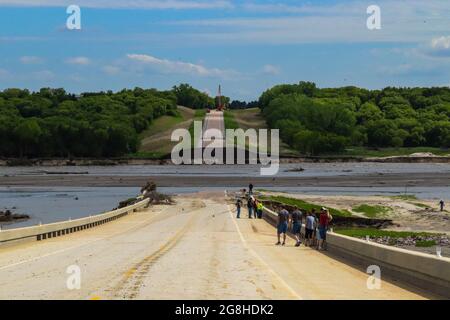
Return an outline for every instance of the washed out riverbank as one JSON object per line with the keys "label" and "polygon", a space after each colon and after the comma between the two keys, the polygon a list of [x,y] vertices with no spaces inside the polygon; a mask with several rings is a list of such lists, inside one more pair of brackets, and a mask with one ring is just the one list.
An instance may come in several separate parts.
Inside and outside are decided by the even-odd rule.
{"label": "washed out riverbank", "polygon": [[[170,154],[164,157],[152,159],[150,158],[128,158],[106,159],[89,158],[73,159],[42,158],[26,159],[20,159],[12,158],[10,159],[0,158],[0,166],[52,166],[56,167],[63,166],[108,166],[131,165],[173,165]],[[284,164],[313,163],[359,163],[363,162],[370,163],[416,163],[420,164],[427,163],[443,163],[450,164],[450,155],[416,155],[397,156],[377,157],[347,156],[329,156],[307,157],[280,157],[279,163]]]}
{"label": "washed out riverbank", "polygon": [[245,188],[251,181],[257,189],[276,190],[296,194],[304,194],[330,196],[371,196],[375,195],[394,196],[407,193],[414,195],[421,199],[434,199],[435,204],[439,198],[450,200],[450,164],[346,163],[303,163],[299,164],[281,164],[278,174],[272,177],[259,176],[260,166],[254,165],[213,166],[135,165],[111,166],[68,166],[56,167],[50,166],[0,167],[0,210],[16,207],[18,212],[31,215],[30,221],[11,224],[8,228],[59,221],[69,218],[83,217],[112,209],[121,201],[134,196],[139,192],[139,188],[150,180],[155,182],[161,192],[171,194],[183,194],[201,191],[222,191],[226,189]]}

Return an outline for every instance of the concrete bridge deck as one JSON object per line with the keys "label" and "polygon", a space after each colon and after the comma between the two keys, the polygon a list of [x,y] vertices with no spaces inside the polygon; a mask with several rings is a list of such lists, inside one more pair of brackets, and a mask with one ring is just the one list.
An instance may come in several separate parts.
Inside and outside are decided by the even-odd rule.
{"label": "concrete bridge deck", "polygon": [[[180,197],[176,206],[158,206],[125,216],[113,222],[62,237],[0,248],[0,299],[265,299],[424,299],[432,297],[411,287],[402,287],[398,284],[383,281],[380,290],[368,290],[366,284],[368,274],[312,249],[303,247],[296,248],[292,239],[288,240],[287,247],[275,247],[275,229],[266,221],[245,219],[245,211],[241,220],[235,218],[223,195],[209,194],[202,197]],[[81,286],[79,290],[69,290],[66,283],[69,276],[66,269],[73,264],[79,266],[81,271]]]}

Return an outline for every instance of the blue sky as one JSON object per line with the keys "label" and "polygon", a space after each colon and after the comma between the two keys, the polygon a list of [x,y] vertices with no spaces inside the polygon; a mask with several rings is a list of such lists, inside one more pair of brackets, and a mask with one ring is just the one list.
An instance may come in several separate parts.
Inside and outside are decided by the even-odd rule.
{"label": "blue sky", "polygon": [[[343,1],[331,0],[299,1],[165,0],[96,0],[0,0],[0,89],[15,87],[37,90],[42,87],[63,87],[72,92],[91,91],[140,87],[166,89],[185,81],[204,91],[215,95],[218,84],[222,84],[224,93],[234,99],[255,100],[266,88],[279,83],[294,83],[302,80],[315,82],[321,87],[330,87],[352,85],[369,88],[381,88],[387,86],[450,86],[450,2],[446,0],[397,0]],[[67,30],[65,26],[68,15],[65,10],[70,3],[81,7],[81,30]],[[381,30],[367,30],[367,6],[377,4],[381,10]]]}

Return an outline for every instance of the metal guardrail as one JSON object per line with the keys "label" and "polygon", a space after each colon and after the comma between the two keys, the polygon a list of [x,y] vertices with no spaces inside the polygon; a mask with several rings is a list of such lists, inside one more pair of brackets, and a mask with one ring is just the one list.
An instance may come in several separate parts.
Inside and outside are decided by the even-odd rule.
{"label": "metal guardrail", "polygon": [[39,241],[69,234],[91,228],[116,220],[132,212],[138,211],[148,205],[150,199],[145,199],[133,205],[119,209],[100,214],[78,219],[35,226],[0,231],[0,245],[22,240],[35,240]]}

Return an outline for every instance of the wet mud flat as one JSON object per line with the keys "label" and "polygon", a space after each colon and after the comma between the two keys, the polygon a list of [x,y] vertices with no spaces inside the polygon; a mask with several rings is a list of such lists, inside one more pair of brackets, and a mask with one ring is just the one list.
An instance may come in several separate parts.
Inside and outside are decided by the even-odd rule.
{"label": "wet mud flat", "polygon": [[268,187],[349,187],[357,188],[364,187],[413,187],[417,186],[426,187],[445,187],[450,186],[450,172],[419,172],[414,174],[408,173],[395,173],[361,174],[333,176],[262,176],[242,177],[238,176],[190,175],[143,175],[139,176],[133,175],[71,175],[63,174],[41,175],[6,175],[0,176],[0,185],[5,186],[71,186],[122,187],[133,187],[142,185],[151,180],[161,187],[242,187],[247,185],[250,181],[259,188]]}

